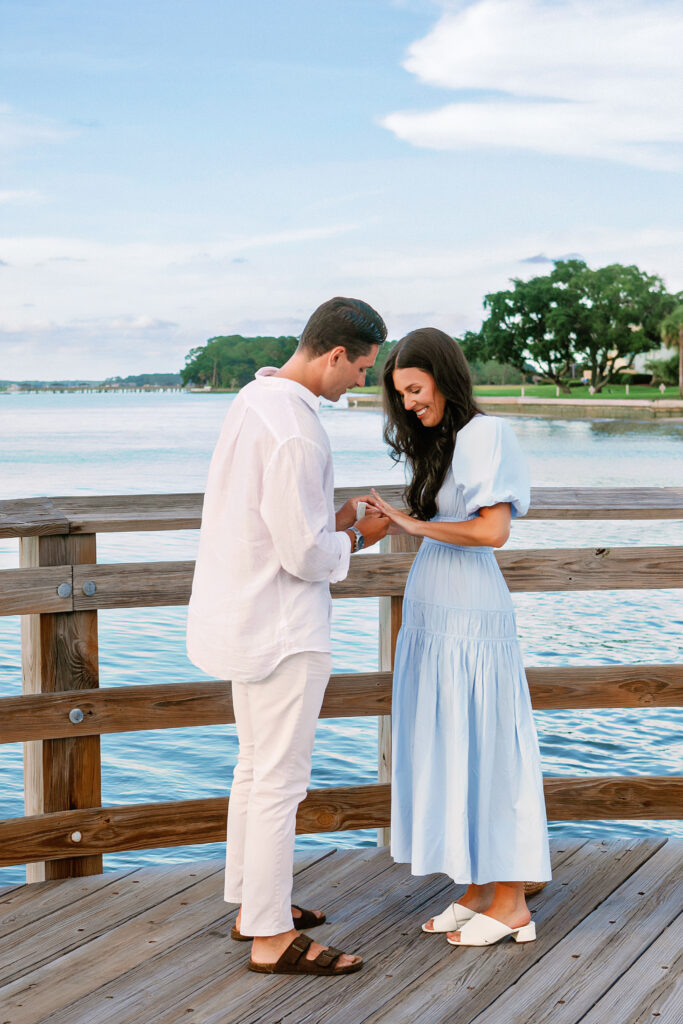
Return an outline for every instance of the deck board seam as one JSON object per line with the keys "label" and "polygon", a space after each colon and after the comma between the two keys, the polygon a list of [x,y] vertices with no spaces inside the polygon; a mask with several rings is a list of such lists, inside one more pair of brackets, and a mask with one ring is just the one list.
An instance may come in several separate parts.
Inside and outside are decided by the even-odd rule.
{"label": "deck board seam", "polygon": [[[513,984],[517,984],[524,978],[526,974],[542,965],[544,959],[579,926],[592,914],[596,912],[619,888],[628,883],[632,876],[645,867],[650,860],[666,846],[669,841],[669,837],[662,837],[661,843],[650,851],[647,857],[619,881],[609,892],[605,892],[600,900],[592,909],[587,911],[582,917],[576,920],[569,931],[555,941],[542,955],[539,959],[522,971]],[[482,1024],[486,1024],[485,1016],[497,1002],[506,997],[512,985],[508,987],[477,1013],[475,1017],[467,1021],[462,1020],[462,1024],[476,1024],[481,1018]],[[599,998],[602,999],[611,986],[611,985],[601,993]],[[574,1024],[580,1024],[580,1020],[587,1015],[583,1013],[582,1018],[577,1018]],[[629,966],[627,970],[637,962],[638,956]],[[591,1012],[595,1003],[586,1012]]]}
{"label": "deck board seam", "polygon": [[[3,975],[0,984],[0,995],[3,988],[25,978],[49,964],[57,961],[87,947],[90,943],[100,940],[109,933],[128,924],[136,918],[151,913],[154,909],[167,900],[183,893],[195,886],[204,882],[218,874],[222,868],[208,873],[200,879],[188,883],[170,893],[160,894],[160,899],[141,910],[132,908],[128,916],[123,917],[110,925],[103,927],[101,931],[96,931],[89,935],[86,940],[73,946],[64,948],[57,953],[51,953],[42,960],[36,960],[24,974],[20,973],[16,975]],[[7,963],[7,967],[10,971],[13,965]]]}
{"label": "deck board seam", "polygon": [[[235,912],[234,906],[219,899],[215,906],[221,909],[220,915],[184,936],[176,942],[155,954],[145,961],[145,965],[152,965],[154,961],[172,953],[184,944],[220,925],[223,921],[227,922]],[[88,940],[73,949],[65,950],[52,959],[56,962],[78,949],[83,949],[91,942],[101,938],[105,935],[128,923],[136,917],[151,912],[157,904],[152,904],[148,908],[116,922],[98,934],[89,936]],[[141,965],[135,965],[108,981],[92,989],[85,995],[81,994],[70,1003],[60,1006],[59,1013],[63,1013],[89,995],[93,995],[114,982],[119,982]],[[295,878],[304,876],[308,869],[321,863],[339,850],[335,848],[327,848],[312,861],[295,872]],[[197,883],[192,881],[191,885],[185,885],[161,896],[159,903],[178,895]],[[225,870],[222,861],[215,871],[208,872],[200,881],[206,881]],[[47,960],[33,966],[26,976],[43,966],[52,960]],[[13,980],[9,980],[0,985],[0,996],[4,985],[11,984]],[[187,994],[192,996],[194,989]],[[151,1024],[151,1019],[144,1023]]]}
{"label": "deck board seam", "polygon": [[[140,869],[132,868],[123,874],[118,874],[100,887],[93,889],[88,892],[83,892],[69,900],[69,906],[74,906],[83,900],[93,896],[96,893],[105,894],[107,889],[112,885],[121,883],[137,872]],[[52,915],[62,913],[67,904],[62,904],[15,928],[4,933],[0,938],[3,938],[9,935],[17,935],[24,928],[34,924],[39,920],[47,921]],[[42,894],[36,893],[34,900],[29,901],[23,905],[30,906],[31,902],[39,903]],[[3,895],[0,892],[0,901]]]}
{"label": "deck board seam", "polygon": [[663,926],[660,932],[652,938],[648,945],[644,947],[636,957],[618,976],[611,979],[611,983],[607,986],[596,1000],[576,1022],[578,1024],[591,1014],[597,1005],[614,987],[619,982],[637,965],[640,960],[671,926],[683,915],[683,911],[679,910],[667,924]]}
{"label": "deck board seam", "polygon": [[[604,893],[598,903],[591,909],[587,909],[585,913],[562,935],[535,961],[523,970],[512,984],[517,984],[530,971],[538,967],[543,962],[544,958],[554,950],[556,946],[567,938],[582,922],[599,908],[613,893],[630,879],[635,872],[642,869],[656,853],[660,851],[669,841],[668,837],[661,837],[660,841],[653,839],[653,844],[646,857],[626,875],[620,878],[618,882],[609,891]],[[485,1024],[485,1019],[484,1015],[488,1013],[498,1000],[505,997],[511,985],[509,985],[485,1006],[479,1009],[474,1017],[458,1019],[458,1024],[476,1024],[480,1020]],[[367,1017],[363,1018],[362,1024],[371,1019],[397,998],[395,992],[382,1003],[374,1006]],[[572,858],[592,840],[587,839],[582,845],[568,855]]]}

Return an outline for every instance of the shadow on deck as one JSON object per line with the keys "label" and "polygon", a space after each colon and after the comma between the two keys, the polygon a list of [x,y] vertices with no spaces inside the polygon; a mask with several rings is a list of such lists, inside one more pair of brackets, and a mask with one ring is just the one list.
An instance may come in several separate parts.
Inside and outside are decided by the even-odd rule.
{"label": "shadow on deck", "polygon": [[307,906],[325,908],[329,920],[314,936],[365,957],[362,973],[338,979],[261,976],[245,970],[250,946],[228,938],[236,910],[222,903],[222,863],[213,861],[134,870],[12,888],[0,893],[0,1024],[226,1024],[440,1024],[551,1024],[679,1024],[683,994],[679,957],[682,944],[680,865],[683,841],[660,838],[637,840],[555,840],[552,845],[554,880],[530,904],[538,929],[538,941],[520,947],[509,941],[487,949],[455,949],[443,937],[423,935],[419,923],[444,907],[458,892],[443,875],[412,878],[405,865],[395,865],[386,850],[322,851],[297,860],[296,899]]}

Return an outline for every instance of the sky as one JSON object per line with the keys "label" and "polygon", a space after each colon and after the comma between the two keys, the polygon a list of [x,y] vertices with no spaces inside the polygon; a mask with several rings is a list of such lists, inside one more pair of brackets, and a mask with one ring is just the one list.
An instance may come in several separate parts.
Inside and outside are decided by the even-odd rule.
{"label": "sky", "polygon": [[510,279],[549,272],[553,259],[576,254],[593,266],[619,261],[662,276],[669,290],[683,291],[683,8],[677,0],[471,0],[25,0],[0,0],[0,380],[84,378],[180,370],[190,349],[219,334],[299,334],[315,306],[336,294],[363,298],[381,311],[392,339],[420,326],[437,326],[454,335],[480,327],[484,294],[507,287]]}

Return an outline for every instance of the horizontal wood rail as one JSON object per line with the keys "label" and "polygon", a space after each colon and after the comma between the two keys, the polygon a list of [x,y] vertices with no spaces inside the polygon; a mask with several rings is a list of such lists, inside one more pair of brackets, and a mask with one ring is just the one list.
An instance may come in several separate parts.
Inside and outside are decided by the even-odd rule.
{"label": "horizontal wood rail", "polygon": [[[0,615],[84,611],[138,607],[187,605],[190,596],[194,567],[193,561],[172,561],[107,564],[50,566],[43,569],[13,569],[0,571]],[[545,592],[602,590],[683,588],[683,547],[637,547],[623,548],[572,548],[501,550],[494,553],[511,592]],[[415,553],[379,554],[352,556],[350,572],[345,580],[331,587],[333,598],[397,597],[402,595]],[[57,590],[62,583],[70,588],[67,596],[60,597]],[[94,584],[95,593],[88,595],[85,591],[86,584]]]}
{"label": "horizontal wood rail", "polygon": [[[76,810],[0,821],[0,867],[42,861],[54,861],[79,855],[100,855],[105,853],[224,841],[228,798],[205,798],[203,799]],[[614,817],[625,820],[676,819],[683,817],[683,777],[593,777],[551,777],[543,780],[547,809],[550,820],[600,820]],[[297,815],[297,833],[314,833],[388,826],[390,819],[390,786],[386,784],[310,790]]]}
{"label": "horizontal wood rail", "polygon": [[[90,533],[198,529],[201,523],[203,495],[199,493],[173,494],[54,497],[40,497],[0,502],[0,538]],[[576,488],[542,487],[532,489],[532,504],[527,519],[666,519],[683,517],[683,488]],[[371,485],[339,489],[335,490],[335,500],[339,505],[348,497],[370,492]],[[392,502],[401,502],[401,485],[380,485],[381,493]]]}
{"label": "horizontal wood rail", "polygon": [[[234,721],[229,682],[212,680],[98,688],[97,612],[104,609],[183,605],[188,603],[194,568],[192,561],[109,564],[97,563],[96,533],[195,529],[201,525],[202,494],[37,497],[0,503],[0,538],[19,538],[21,569],[0,571],[0,615],[22,615],[23,695],[0,698],[0,743],[25,742],[26,817],[0,821],[0,867],[26,862],[28,881],[100,872],[102,853],[224,841],[227,798],[101,808],[99,736],[109,733],[226,724]],[[331,589],[335,598],[379,597],[380,672],[333,675],[321,712],[322,718],[377,716],[379,723],[378,784],[311,791],[299,810],[297,829],[308,833],[378,827],[383,842],[389,825],[391,762],[391,686],[394,649],[401,622],[403,589],[418,546],[413,537],[387,537],[381,550],[353,557],[348,578]],[[513,593],[683,588],[683,546],[568,548],[495,551],[499,566]],[[683,705],[683,665],[585,665],[526,669],[534,709],[673,707]],[[547,813],[552,820],[669,819],[681,817],[682,777],[586,777],[545,779]],[[528,520],[646,520],[683,518],[683,488],[535,488]],[[401,503],[401,486],[379,487],[391,502]],[[371,488],[337,489],[336,504]]]}
{"label": "horizontal wood rail", "polygon": [[[0,743],[51,739],[147,730],[203,726],[234,723],[230,682],[208,680],[199,682],[137,685],[0,698]],[[667,707],[683,706],[683,665],[619,666],[531,667],[526,670],[533,707],[537,710],[608,708]],[[390,672],[334,674],[328,686],[320,714],[320,718],[342,718],[390,715],[393,677]],[[73,723],[68,716],[75,707],[84,714],[81,722]]]}

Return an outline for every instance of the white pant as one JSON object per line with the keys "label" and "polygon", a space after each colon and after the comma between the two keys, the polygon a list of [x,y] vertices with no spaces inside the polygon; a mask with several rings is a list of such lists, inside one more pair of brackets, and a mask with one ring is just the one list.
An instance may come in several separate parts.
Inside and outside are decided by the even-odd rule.
{"label": "white pant", "polygon": [[226,858],[225,901],[242,904],[240,929],[243,934],[253,936],[275,935],[292,929],[291,900],[296,813],[298,805],[305,796],[310,778],[312,749],[320,709],[331,668],[331,655],[306,651],[287,657],[265,680],[232,683],[233,703],[239,743],[239,751],[229,802]]}

